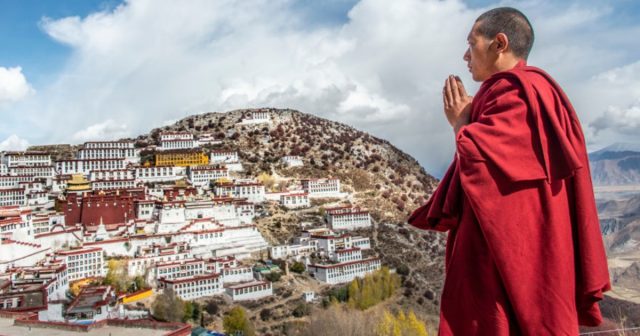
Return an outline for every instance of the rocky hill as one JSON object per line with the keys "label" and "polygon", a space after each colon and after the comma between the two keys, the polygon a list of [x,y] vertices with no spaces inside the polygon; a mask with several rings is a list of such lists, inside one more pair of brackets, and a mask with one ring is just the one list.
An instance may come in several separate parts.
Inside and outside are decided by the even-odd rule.
{"label": "rocky hill", "polygon": [[[609,305],[613,307],[618,306],[618,310],[627,305],[635,304],[635,313],[626,317],[631,324],[640,326],[640,317],[637,313],[640,302],[640,250],[638,249],[640,240],[640,196],[636,193],[613,193],[605,195],[609,197],[604,199],[602,193],[598,202],[598,211],[606,250],[613,289],[608,295],[617,300],[609,300]],[[616,314],[607,316],[615,321]]]}
{"label": "rocky hill", "polygon": [[[424,203],[437,184],[437,180],[426,172],[415,159],[393,146],[389,142],[343,124],[293,110],[259,109],[269,111],[273,123],[248,125],[239,123],[255,110],[245,109],[223,113],[211,112],[187,117],[171,125],[155,129],[134,139],[139,147],[157,143],[160,132],[175,131],[188,131],[197,136],[211,135],[221,143],[207,146],[211,149],[237,150],[245,168],[244,177],[254,177],[265,173],[275,180],[269,185],[273,189],[283,189],[287,187],[287,179],[335,177],[340,178],[343,191],[351,193],[349,203],[368,209],[374,220],[374,230],[358,232],[371,236],[375,250],[382,258],[384,264],[399,269],[403,276],[404,288],[396,303],[400,306],[411,307],[424,316],[437,316],[439,293],[442,285],[445,236],[437,233],[419,232],[404,225],[409,212]],[[284,243],[293,238],[301,229],[301,225],[322,222],[321,213],[301,211],[294,215],[276,206],[265,209],[271,215],[258,220],[258,226],[267,239],[276,244]],[[288,168],[279,160],[286,155],[302,156],[304,167]],[[320,204],[332,200],[319,200]]]}
{"label": "rocky hill", "polygon": [[602,186],[613,185],[636,185],[640,184],[640,145],[630,144],[622,144],[618,143],[589,154],[594,185]]}
{"label": "rocky hill", "polygon": [[[148,135],[139,136],[136,140],[140,146],[150,143],[155,143],[160,132],[173,131],[188,131],[196,135],[212,134],[222,143],[210,146],[212,149],[237,150],[245,168],[245,175],[254,177],[263,172],[291,178],[310,178],[339,177],[346,191],[354,193],[353,203],[370,209],[377,222],[399,224],[404,222],[410,210],[423,203],[438,182],[424,170],[415,159],[391,145],[388,141],[380,139],[341,123],[331,121],[293,110],[268,109],[273,119],[271,124],[242,125],[238,123],[253,110],[238,110],[225,113],[208,113],[187,117],[169,126],[152,130]],[[295,155],[303,157],[304,167],[287,168],[279,161],[285,155]]]}

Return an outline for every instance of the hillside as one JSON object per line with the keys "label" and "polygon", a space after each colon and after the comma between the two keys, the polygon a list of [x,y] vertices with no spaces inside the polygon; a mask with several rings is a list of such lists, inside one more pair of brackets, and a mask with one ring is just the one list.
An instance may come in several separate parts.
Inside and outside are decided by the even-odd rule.
{"label": "hillside", "polygon": [[613,292],[611,293],[614,297],[640,303],[640,253],[638,249],[638,241],[640,241],[640,195],[635,194],[630,196],[618,196],[607,199],[599,199],[598,204],[598,209],[604,241],[607,252],[613,287]]}
{"label": "hillside", "polygon": [[[221,144],[212,147],[216,149],[238,150],[246,170],[246,176],[256,176],[261,172],[276,173],[283,176],[295,178],[307,177],[312,178],[339,177],[348,191],[356,193],[355,204],[371,207],[375,220],[392,223],[403,223],[409,210],[424,202],[438,182],[431,176],[410,156],[391,145],[388,141],[380,139],[346,125],[292,110],[268,109],[274,121],[270,124],[246,125],[237,124],[252,111],[250,110],[238,110],[225,113],[206,113],[185,118],[170,126],[152,130],[149,135],[140,136],[136,140],[146,142],[155,142],[160,131],[189,131],[197,136],[207,133],[213,134],[215,138],[221,140]],[[305,164],[302,168],[286,169],[280,162],[281,156],[294,155],[302,156]]]}
{"label": "hillside", "polygon": [[[430,175],[411,157],[386,141],[341,123],[331,121],[293,110],[268,109],[273,122],[269,124],[243,125],[238,123],[254,110],[245,109],[222,113],[206,113],[185,118],[171,125],[156,129],[135,139],[139,147],[156,143],[160,132],[175,131],[188,131],[197,136],[209,135],[220,141],[216,145],[206,145],[212,150],[237,150],[245,168],[243,177],[253,177],[266,173],[273,179],[270,185],[272,191],[287,188],[289,179],[335,177],[340,178],[343,191],[351,193],[350,203],[370,210],[374,223],[374,230],[358,232],[372,237],[374,249],[382,258],[383,264],[402,270],[404,280],[401,294],[394,300],[398,306],[411,307],[424,316],[436,319],[438,310],[438,299],[442,284],[445,235],[436,233],[415,231],[404,226],[408,214],[426,200],[437,184],[437,180]],[[321,213],[310,211],[300,211],[293,214],[277,206],[270,206],[265,210],[271,215],[257,220],[257,224],[264,236],[273,244],[282,244],[292,239],[301,229],[301,223],[320,223],[322,219]],[[302,156],[304,167],[288,168],[279,160],[286,155]],[[336,200],[317,200],[315,205]]]}

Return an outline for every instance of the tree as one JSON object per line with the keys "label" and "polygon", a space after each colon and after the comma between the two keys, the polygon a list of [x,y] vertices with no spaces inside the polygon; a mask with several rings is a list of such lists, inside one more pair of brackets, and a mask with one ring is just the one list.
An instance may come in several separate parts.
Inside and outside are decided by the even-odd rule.
{"label": "tree", "polygon": [[392,296],[400,285],[400,277],[396,274],[390,273],[388,267],[384,267],[378,271],[367,275],[363,279],[357,278],[352,281],[348,286],[347,292],[348,300],[349,307],[365,310]]}
{"label": "tree", "polygon": [[292,315],[295,317],[302,317],[309,314],[310,312],[310,306],[303,302],[296,306],[292,312]]}
{"label": "tree", "polygon": [[326,211],[324,207],[320,207],[318,211],[318,214],[323,218],[325,217]]}
{"label": "tree", "polygon": [[398,265],[398,266],[396,269],[396,273],[400,275],[405,275],[405,276],[410,274],[410,269],[407,265],[403,263],[403,264]]}
{"label": "tree", "polygon": [[207,304],[206,308],[205,310],[211,315],[215,315],[219,312],[219,308],[218,303],[217,303],[214,301],[209,301]]}
{"label": "tree", "polygon": [[141,276],[136,276],[133,281],[135,284],[136,290],[144,289],[149,287],[145,279],[145,277]]}
{"label": "tree", "polygon": [[417,317],[413,311],[411,309],[407,317],[408,329],[414,332],[414,335],[419,336],[428,336],[425,323],[417,318]]}
{"label": "tree", "polygon": [[264,275],[264,277],[268,280],[272,282],[276,282],[280,280],[281,276],[281,273],[279,272],[271,272]]}
{"label": "tree", "polygon": [[202,315],[202,308],[200,304],[196,302],[192,302],[193,308],[192,314],[191,317],[194,322],[198,322],[200,319]]}
{"label": "tree", "polygon": [[339,302],[344,302],[348,300],[348,291],[347,287],[343,286],[339,287],[336,287],[331,289],[329,293],[330,300],[333,299],[337,300]]}
{"label": "tree", "polygon": [[400,330],[395,317],[390,313],[386,310],[385,310],[381,319],[378,323],[376,330],[376,334],[379,336],[392,336],[401,335]]}
{"label": "tree", "polygon": [[262,172],[257,178],[265,187],[265,188],[268,192],[272,190],[275,183],[275,179],[269,174],[265,172]]}
{"label": "tree", "polygon": [[358,302],[360,302],[361,296],[361,292],[359,284],[359,280],[358,282],[355,278],[354,281],[351,281],[348,287],[348,296],[349,298],[348,303],[350,307],[355,308],[356,308]]}
{"label": "tree", "polygon": [[395,316],[386,310],[385,310],[382,317],[377,324],[375,334],[378,336],[428,336],[428,334],[424,322],[418,319],[413,311],[409,311],[407,316],[401,309]]}
{"label": "tree", "polygon": [[116,291],[120,292],[124,292],[128,290],[129,284],[126,268],[124,261],[112,259],[108,261],[108,271],[106,276],[103,281],[103,284],[112,286]]}
{"label": "tree", "polygon": [[255,334],[253,327],[250,321],[249,321],[243,308],[236,306],[227,313],[223,320],[223,327],[226,334],[234,335],[239,332],[241,332],[243,336],[254,336]]}
{"label": "tree", "polygon": [[305,266],[303,263],[299,262],[294,262],[292,266],[290,268],[291,271],[297,273],[303,273],[305,270]]}
{"label": "tree", "polygon": [[189,301],[186,301],[184,305],[184,312],[182,320],[182,322],[186,322],[193,317],[194,311],[194,306],[193,302]]}
{"label": "tree", "polygon": [[155,299],[152,305],[152,315],[157,319],[161,321],[174,322],[181,322],[185,315],[185,303],[181,299],[177,297],[172,289],[166,288],[161,295],[158,295]]}
{"label": "tree", "polygon": [[262,321],[266,321],[270,319],[272,315],[272,311],[270,309],[266,308],[260,311],[260,317]]}

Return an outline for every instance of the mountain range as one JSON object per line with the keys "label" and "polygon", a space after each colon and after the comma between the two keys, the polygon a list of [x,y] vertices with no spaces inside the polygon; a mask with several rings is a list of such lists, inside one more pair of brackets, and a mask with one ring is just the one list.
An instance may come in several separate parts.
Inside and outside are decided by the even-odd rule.
{"label": "mountain range", "polygon": [[640,185],[640,144],[617,143],[591,153],[590,152],[589,156],[593,181],[596,186]]}

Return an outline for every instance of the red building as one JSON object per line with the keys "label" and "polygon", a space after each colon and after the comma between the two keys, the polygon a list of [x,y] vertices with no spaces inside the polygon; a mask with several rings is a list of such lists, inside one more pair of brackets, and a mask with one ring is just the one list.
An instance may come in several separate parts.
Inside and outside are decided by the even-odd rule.
{"label": "red building", "polygon": [[145,199],[144,188],[135,188],[133,189],[106,191],[99,191],[87,192],[80,194],[69,193],[65,200],[59,201],[60,209],[65,215],[65,224],[72,226],[80,222],[85,226],[92,226],[97,225],[102,221],[105,225],[110,224],[125,223],[127,220],[136,218],[135,209],[135,201]]}

